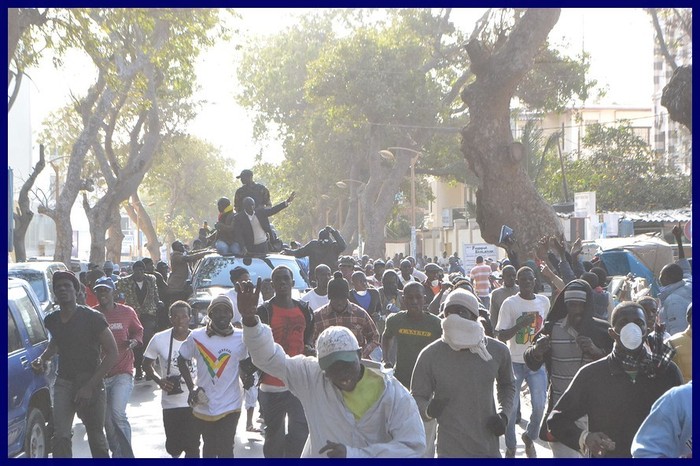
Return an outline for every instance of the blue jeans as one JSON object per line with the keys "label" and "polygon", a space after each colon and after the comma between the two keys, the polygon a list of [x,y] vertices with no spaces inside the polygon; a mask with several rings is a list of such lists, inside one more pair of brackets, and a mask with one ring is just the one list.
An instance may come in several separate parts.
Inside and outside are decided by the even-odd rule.
{"label": "blue jeans", "polygon": [[[77,408],[74,402],[75,391],[79,388],[73,381],[57,377],[54,387],[54,400],[53,409],[54,427],[53,458],[72,458],[72,427]],[[104,430],[105,400],[105,389],[101,382],[94,392],[90,405],[81,413],[81,419],[85,427],[91,452],[93,458],[109,458],[109,450]]]}
{"label": "blue jeans", "polygon": [[215,244],[216,251],[221,255],[240,255],[242,251],[240,245],[236,242],[229,244],[221,240],[217,240]]}
{"label": "blue jeans", "polygon": [[[266,427],[265,432],[265,441],[263,449],[265,458],[300,458],[308,435],[308,427],[303,408],[299,400],[288,391],[282,392],[267,392],[259,391],[258,397],[262,407]],[[288,433],[285,434],[285,416],[288,420]]]}
{"label": "blue jeans", "polygon": [[518,363],[512,362],[515,381],[515,396],[512,410],[508,415],[508,423],[505,436],[505,441],[507,449],[515,449],[516,445],[515,422],[520,402],[520,394],[523,382],[526,380],[528,384],[530,393],[532,410],[531,416],[526,428],[526,432],[529,437],[534,440],[539,437],[539,431],[544,412],[546,400],[547,378],[545,367],[543,365],[538,371],[532,371],[523,363]]}
{"label": "blue jeans", "polygon": [[132,393],[134,382],[132,374],[118,374],[111,377],[105,377],[106,400],[105,421],[105,429],[108,442],[113,458],[135,458],[131,446],[131,427],[126,414],[126,407]]}

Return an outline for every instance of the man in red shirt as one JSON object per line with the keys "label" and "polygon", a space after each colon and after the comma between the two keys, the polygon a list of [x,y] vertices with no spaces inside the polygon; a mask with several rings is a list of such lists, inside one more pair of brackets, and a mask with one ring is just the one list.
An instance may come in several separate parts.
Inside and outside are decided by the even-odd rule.
{"label": "man in red shirt", "polygon": [[471,269],[470,274],[474,287],[475,293],[479,298],[483,305],[488,309],[490,306],[490,288],[489,277],[491,273],[491,266],[484,264],[484,258],[481,256],[476,256],[476,265]]}
{"label": "man in red shirt", "polygon": [[[263,451],[265,458],[300,458],[308,435],[308,427],[303,408],[298,398],[293,395],[281,380],[263,373],[258,396],[266,425]],[[307,303],[292,299],[291,293],[294,282],[292,270],[285,266],[278,266],[272,271],[271,279],[275,294],[271,299],[258,307],[257,313],[261,321],[271,327],[274,341],[282,347],[287,355],[292,356],[303,354],[309,356],[315,355],[313,336],[313,313]],[[285,434],[285,418],[287,419],[288,429]]]}
{"label": "man in red shirt", "polygon": [[135,458],[131,445],[131,428],[126,413],[126,406],[133,390],[134,354],[132,350],[135,346],[142,344],[143,336],[143,328],[133,308],[115,302],[114,297],[115,286],[111,278],[103,277],[96,280],[93,290],[99,302],[95,309],[104,315],[117,344],[118,353],[117,362],[107,374],[104,380],[106,394],[105,429],[109,447],[114,458]]}

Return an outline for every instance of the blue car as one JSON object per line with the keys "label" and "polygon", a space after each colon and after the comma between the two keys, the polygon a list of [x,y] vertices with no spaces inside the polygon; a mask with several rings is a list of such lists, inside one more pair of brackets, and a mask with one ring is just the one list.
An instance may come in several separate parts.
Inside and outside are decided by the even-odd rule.
{"label": "blue car", "polygon": [[46,373],[38,374],[32,369],[31,362],[43,353],[48,345],[48,334],[44,326],[39,302],[30,285],[24,279],[8,278],[8,453],[8,457],[23,456],[33,458],[48,458],[50,439],[51,404],[50,385]]}

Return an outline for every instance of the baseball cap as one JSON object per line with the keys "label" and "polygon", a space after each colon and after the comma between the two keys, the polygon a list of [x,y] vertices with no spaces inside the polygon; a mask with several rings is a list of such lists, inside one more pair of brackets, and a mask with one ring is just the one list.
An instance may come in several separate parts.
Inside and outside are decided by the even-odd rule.
{"label": "baseball cap", "polygon": [[319,364],[322,370],[326,370],[334,363],[338,361],[353,362],[358,361],[359,357],[357,352],[360,348],[357,339],[350,329],[340,326],[331,326],[322,331],[317,340],[316,346]]}
{"label": "baseball cap", "polygon": [[213,310],[218,307],[225,307],[231,312],[233,312],[233,308],[231,299],[224,295],[219,295],[212,300],[209,305],[207,309],[207,314],[210,315]]}
{"label": "baseball cap", "polygon": [[426,264],[425,268],[425,272],[440,272],[444,270],[436,264],[432,263],[428,263],[430,264]]}
{"label": "baseball cap", "polygon": [[55,272],[52,276],[52,285],[55,290],[55,283],[62,279],[67,279],[71,280],[76,291],[79,291],[81,287],[80,283],[78,279],[73,272],[61,270]]}
{"label": "baseball cap", "polygon": [[248,169],[245,169],[241,171],[241,173],[235,177],[239,179],[245,176],[252,176],[253,174],[253,172],[252,171]]}
{"label": "baseball cap", "polygon": [[93,291],[101,287],[108,288],[113,291],[115,290],[114,282],[113,282],[111,278],[107,277],[102,277],[98,279],[97,279],[94,286],[93,287]]}
{"label": "baseball cap", "polygon": [[477,317],[479,316],[479,305],[478,300],[473,294],[466,290],[460,288],[456,288],[448,294],[443,304],[443,311],[452,305],[459,305],[464,307]]}

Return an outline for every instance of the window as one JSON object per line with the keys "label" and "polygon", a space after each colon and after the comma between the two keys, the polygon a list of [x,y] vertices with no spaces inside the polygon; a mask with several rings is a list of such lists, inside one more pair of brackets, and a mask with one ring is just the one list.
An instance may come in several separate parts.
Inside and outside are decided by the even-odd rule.
{"label": "window", "polygon": [[17,308],[28,333],[30,344],[34,345],[47,340],[47,335],[36,309],[30,298],[22,287],[15,287],[8,290],[8,300],[14,301]]}
{"label": "window", "polygon": [[13,352],[23,347],[20,335],[18,330],[14,319],[9,308],[8,309],[8,354]]}

